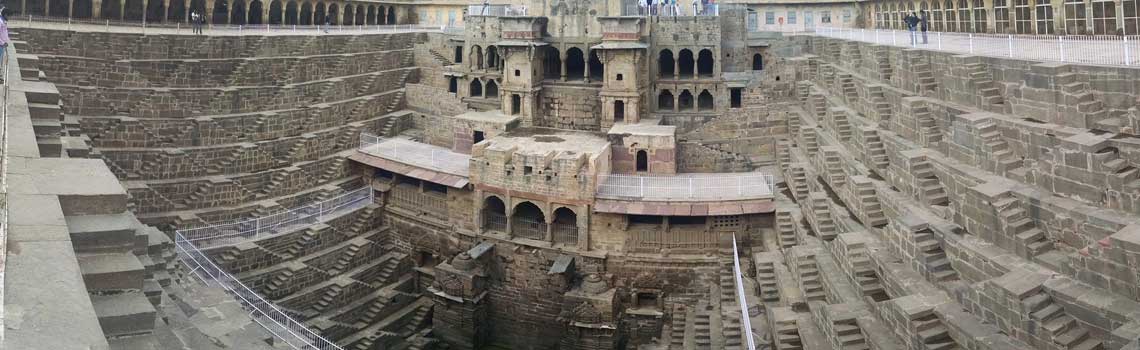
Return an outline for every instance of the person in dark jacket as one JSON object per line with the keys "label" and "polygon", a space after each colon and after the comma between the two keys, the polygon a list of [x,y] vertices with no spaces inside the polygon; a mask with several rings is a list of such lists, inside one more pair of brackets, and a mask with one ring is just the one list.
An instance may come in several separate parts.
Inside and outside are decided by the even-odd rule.
{"label": "person in dark jacket", "polygon": [[927,35],[928,27],[928,13],[924,10],[920,10],[920,26],[923,42],[923,44],[928,44],[928,39]]}
{"label": "person in dark jacket", "polygon": [[911,40],[911,44],[912,46],[916,45],[917,41],[916,31],[919,20],[915,13],[911,12],[908,16],[903,19],[907,25]]}

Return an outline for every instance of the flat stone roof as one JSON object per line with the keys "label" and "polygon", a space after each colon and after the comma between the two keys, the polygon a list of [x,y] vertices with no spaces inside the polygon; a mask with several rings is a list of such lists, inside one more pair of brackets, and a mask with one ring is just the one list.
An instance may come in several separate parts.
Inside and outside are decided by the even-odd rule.
{"label": "flat stone roof", "polygon": [[555,152],[562,153],[566,155],[587,154],[595,155],[604,153],[610,145],[609,141],[599,134],[595,133],[542,128],[519,128],[502,135],[487,140],[486,150],[499,151],[512,151],[519,154],[540,156]]}
{"label": "flat stone roof", "polygon": [[675,136],[676,132],[676,126],[656,124],[657,120],[652,120],[651,123],[646,123],[647,120],[642,120],[642,123],[634,124],[623,124],[625,123],[614,124],[612,128],[608,131],[608,134],[612,135],[619,134],[658,136]]}

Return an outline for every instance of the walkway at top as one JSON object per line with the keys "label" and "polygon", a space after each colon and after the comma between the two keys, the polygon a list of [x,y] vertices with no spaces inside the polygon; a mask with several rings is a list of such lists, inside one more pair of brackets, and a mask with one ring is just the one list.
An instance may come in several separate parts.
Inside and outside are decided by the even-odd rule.
{"label": "walkway at top", "polygon": [[[335,25],[327,26],[301,25],[212,25],[208,24],[203,27],[203,35],[216,36],[280,36],[301,35],[305,36],[318,35],[356,35],[422,32],[451,32],[457,28],[451,27],[416,25]],[[28,28],[54,30],[67,30],[83,32],[98,32],[132,34],[165,35],[194,35],[192,27],[184,24],[170,24],[156,25],[139,22],[106,21],[94,20],[72,20],[37,17],[30,20],[28,17],[12,16],[9,22],[10,29]]]}
{"label": "walkway at top", "polygon": [[1100,65],[1133,66],[1140,65],[1140,36],[1096,35],[1021,35],[939,32],[927,32],[925,45],[922,32],[915,32],[915,44],[911,42],[910,32],[897,30],[842,28],[818,28],[814,34],[819,36],[865,42],[891,46],[908,47],[961,54],[1008,58],[1035,61],[1045,61]]}

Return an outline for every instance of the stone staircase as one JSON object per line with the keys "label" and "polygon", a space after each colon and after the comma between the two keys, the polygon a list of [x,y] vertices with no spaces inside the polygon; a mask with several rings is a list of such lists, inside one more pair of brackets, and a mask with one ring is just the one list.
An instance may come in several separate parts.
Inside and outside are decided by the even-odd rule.
{"label": "stone staircase", "polygon": [[732,256],[732,252],[730,250],[727,257],[722,257],[719,262],[721,266],[719,273],[720,305],[721,329],[724,342],[722,349],[737,350],[741,349],[742,338],[741,315],[740,310],[741,306],[736,295],[736,289]]}
{"label": "stone staircase", "polygon": [[876,84],[867,86],[869,96],[872,103],[874,114],[878,115],[878,121],[886,121],[891,119],[893,112],[891,108],[891,103],[886,98],[884,92],[884,86]]}
{"label": "stone staircase", "polygon": [[933,282],[946,282],[958,280],[958,275],[956,270],[954,270],[943,248],[941,243],[929,229],[925,229],[914,233],[914,243],[920,257],[919,260],[923,263],[928,274],[929,280]]}
{"label": "stone staircase", "polygon": [[791,188],[794,198],[800,200],[805,200],[810,194],[806,176],[806,170],[802,164],[792,165],[789,170],[791,174],[790,179]]}
{"label": "stone staircase", "polygon": [[[280,290],[288,284],[291,280],[294,275],[294,271],[288,268],[284,268],[278,273],[274,275],[266,285],[266,289],[267,293],[271,295]],[[223,258],[224,258],[226,253],[223,253]]]}
{"label": "stone staircase", "polygon": [[796,235],[794,218],[791,212],[784,211],[776,211],[776,223],[780,248],[785,249],[795,246],[798,241]]}
{"label": "stone staircase", "polygon": [[906,54],[906,58],[910,67],[911,72],[917,80],[914,92],[921,96],[929,96],[925,92],[937,93],[937,83],[933,75],[932,68],[929,62],[922,59],[924,56],[919,53],[921,52],[909,51]]}
{"label": "stone staircase", "polygon": [[929,109],[925,104],[920,104],[912,107],[912,113],[917,123],[918,135],[925,146],[929,148],[937,148],[942,139],[942,134],[938,127],[936,122]]}
{"label": "stone staircase", "polygon": [[698,309],[695,314],[694,325],[694,333],[695,349],[705,350],[709,350],[713,349],[712,339],[711,312],[712,307],[705,302],[698,303]]}
{"label": "stone staircase", "polygon": [[834,335],[837,339],[835,341],[840,345],[841,349],[848,350],[869,350],[871,349],[861,329],[853,318],[849,320],[843,320],[834,322],[832,328]]}
{"label": "stone staircase", "polygon": [[1081,350],[1092,350],[1103,349],[1103,343],[1098,339],[1091,337],[1087,329],[1071,316],[1046,293],[1039,293],[1021,300],[1030,312],[1029,319],[1037,323],[1040,330],[1039,337],[1052,340],[1055,345],[1062,349]]}
{"label": "stone staircase", "polygon": [[336,284],[332,284],[326,288],[324,292],[318,301],[313,305],[313,309],[319,313],[335,303],[338,297],[344,289],[344,287],[340,285]]}
{"label": "stone staircase", "polygon": [[690,317],[688,308],[680,304],[674,304],[673,307],[672,317],[669,330],[669,350],[681,350],[685,349],[685,335],[687,327],[687,322]]}
{"label": "stone staircase", "polygon": [[939,318],[932,312],[928,312],[923,315],[909,321],[917,331],[924,349],[931,350],[955,350],[961,348],[953,338],[949,334],[949,330]]}
{"label": "stone staircase", "polygon": [[826,297],[818,265],[814,256],[798,256],[794,262],[796,264],[797,280],[799,281],[805,301],[822,301],[826,302]]}
{"label": "stone staircase", "polygon": [[920,194],[919,198],[929,205],[938,205],[943,206],[949,204],[949,200],[940,181],[935,175],[932,166],[929,161],[925,159],[912,166],[911,173],[914,177]]}
{"label": "stone staircase", "polygon": [[803,350],[803,342],[799,332],[799,328],[795,322],[777,322],[773,328],[773,341],[775,349],[786,350]]}
{"label": "stone staircase", "polygon": [[999,174],[1004,174],[1009,171],[1018,168],[1022,167],[1022,160],[1014,154],[1002,137],[996,125],[992,123],[986,123],[978,126],[979,136],[987,149],[989,148],[988,157],[996,161],[993,171]]}
{"label": "stone staircase", "polygon": [[757,274],[755,278],[758,284],[760,291],[760,299],[764,302],[778,302],[780,299],[780,293],[778,288],[777,279],[775,268],[776,261],[764,261],[756,263]]}
{"label": "stone staircase", "polygon": [[994,202],[993,204],[1004,227],[1005,234],[1015,238],[1015,252],[1022,257],[1029,259],[1053,249],[1053,246],[1044,233],[1029,216],[1018,200],[1014,197],[1005,197]]}
{"label": "stone staircase", "polygon": [[817,195],[813,194],[809,199],[811,214],[812,212],[810,221],[817,237],[825,241],[832,241],[838,234],[838,230],[835,222],[833,221],[829,204],[829,199],[822,195]]}
{"label": "stone staircase", "polygon": [[353,260],[360,251],[362,246],[356,243],[351,243],[345,250],[334,264],[332,268],[327,271],[331,275],[336,275],[348,269],[351,265]]}
{"label": "stone staircase", "polygon": [[320,234],[316,227],[310,227],[305,229],[294,243],[284,250],[283,256],[287,258],[300,257],[306,250],[306,248],[316,244]]}
{"label": "stone staircase", "polygon": [[433,49],[428,48],[430,49],[426,50],[430,53],[434,60],[442,66],[450,66],[456,64],[449,60],[446,56],[440,53]]}
{"label": "stone staircase", "polygon": [[1000,113],[1004,113],[1007,107],[1003,97],[993,80],[992,74],[989,70],[987,64],[979,62],[967,63],[966,66],[969,82],[973,85],[974,89],[979,96],[979,107],[990,112]]}
{"label": "stone staircase", "polygon": [[866,127],[860,129],[861,140],[857,143],[862,146],[864,153],[864,163],[873,169],[880,173],[884,173],[889,165],[889,159],[887,155],[885,147],[877,129],[872,127]]}

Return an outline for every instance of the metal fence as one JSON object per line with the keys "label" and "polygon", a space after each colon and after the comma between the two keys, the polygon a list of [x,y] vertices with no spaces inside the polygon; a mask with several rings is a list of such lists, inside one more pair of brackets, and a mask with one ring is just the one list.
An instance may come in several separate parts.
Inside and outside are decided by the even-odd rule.
{"label": "metal fence", "polygon": [[314,224],[323,216],[357,209],[373,202],[373,191],[369,186],[344,193],[334,198],[302,206],[281,212],[250,219],[201,227],[178,230],[177,234],[188,242],[202,249],[234,244],[246,240],[257,239],[291,231],[297,226]]}
{"label": "metal fence", "polygon": [[408,140],[382,137],[363,132],[360,136],[360,151],[383,158],[407,164],[461,176],[468,176],[469,170],[470,155],[454,152],[445,148]]}
{"label": "metal fence", "polygon": [[631,198],[645,200],[726,200],[772,197],[772,176],[759,173],[691,173],[672,176],[626,175],[616,174],[598,176],[597,198]]}
{"label": "metal fence", "polygon": [[1100,35],[1019,35],[945,32],[913,32],[897,30],[875,29],[831,28],[817,28],[816,35],[892,46],[911,47],[964,54],[1041,61],[1070,62],[1074,63],[1130,66],[1140,63],[1140,58],[1135,57],[1140,50],[1140,36]]}
{"label": "metal fence", "polygon": [[[279,24],[215,24],[205,23],[202,28],[212,34],[235,35],[258,35],[266,33],[283,34],[295,33],[305,35],[326,33],[331,34],[387,33],[407,31],[462,31],[462,27],[439,25],[402,24],[396,25],[301,25]],[[192,33],[192,25],[183,22],[165,23],[149,23],[142,21],[127,21],[96,19],[80,19],[27,15],[10,16],[9,25],[14,28],[81,29],[89,31],[101,29],[105,32],[144,33],[150,32],[157,34],[168,33]]]}
{"label": "metal fence", "polygon": [[448,211],[446,195],[443,194],[435,195],[428,193],[422,193],[418,187],[405,184],[392,186],[390,193],[390,197],[392,204],[404,209],[412,211],[418,214],[425,215],[441,220],[448,220]]}
{"label": "metal fence", "polygon": [[505,233],[507,230],[507,219],[505,215],[492,212],[484,210],[484,229],[489,230],[496,231]]}
{"label": "metal fence", "polygon": [[296,320],[270,302],[264,299],[251,289],[216,265],[209,257],[201,252],[193,243],[186,240],[180,233],[176,233],[175,240],[177,253],[181,261],[197,276],[208,285],[213,284],[223,289],[237,300],[243,309],[249,311],[249,317],[275,336],[295,349],[312,350],[343,350],[342,348],[312,331],[304,324]]}
{"label": "metal fence", "polygon": [[515,217],[511,218],[511,236],[525,238],[535,240],[544,240],[547,232],[548,225],[546,223],[515,216]]}
{"label": "metal fence", "polygon": [[746,338],[746,345],[748,350],[755,350],[755,346],[750,319],[750,315],[748,311],[748,306],[744,290],[743,276],[739,260],[739,253],[735,234],[733,234],[733,268],[737,298],[741,314],[741,322],[742,332]]}
{"label": "metal fence", "polygon": [[488,16],[527,16],[527,6],[523,5],[491,5],[468,5],[467,13],[471,15]]}
{"label": "metal fence", "polygon": [[693,231],[672,230],[668,231],[658,229],[630,229],[627,234],[627,245],[629,250],[643,252],[657,252],[664,249],[693,252],[699,252],[717,248],[719,233],[705,230]]}
{"label": "metal fence", "polygon": [[559,243],[572,245],[576,245],[578,242],[578,228],[576,224],[570,223],[562,223],[556,222],[551,224],[552,239],[554,243]]}

